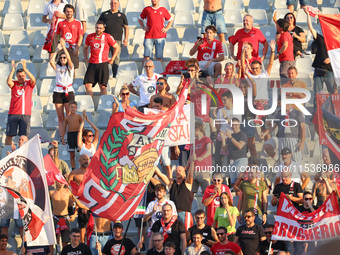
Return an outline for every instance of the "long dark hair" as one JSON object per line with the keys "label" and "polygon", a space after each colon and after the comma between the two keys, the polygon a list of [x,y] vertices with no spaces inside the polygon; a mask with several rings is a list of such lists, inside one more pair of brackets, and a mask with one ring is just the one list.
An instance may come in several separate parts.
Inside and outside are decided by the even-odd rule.
{"label": "long dark hair", "polygon": [[285,18],[289,15],[292,15],[294,19],[294,23],[293,23],[295,28],[296,24],[296,18],[294,14],[290,12],[288,13],[286,13],[284,17],[285,21],[287,19]]}
{"label": "long dark hair", "polygon": [[94,133],[92,131],[88,129],[84,129],[83,131],[82,138],[83,143],[85,143],[85,138],[89,132],[90,132]]}
{"label": "long dark hair", "polygon": [[[65,55],[67,54],[63,51],[65,50],[63,50],[59,52],[57,58],[58,56],[57,65],[61,67],[62,67],[61,61],[60,59],[61,55],[65,54]],[[71,73],[70,68],[68,64],[68,60],[66,64],[66,65],[68,72],[69,76],[71,76]]]}
{"label": "long dark hair", "polygon": [[222,192],[220,196],[220,207],[223,208],[222,202],[221,201],[221,197],[222,195],[226,195],[228,199],[228,202],[229,206],[233,206],[231,198],[229,194],[230,193],[224,192]]}

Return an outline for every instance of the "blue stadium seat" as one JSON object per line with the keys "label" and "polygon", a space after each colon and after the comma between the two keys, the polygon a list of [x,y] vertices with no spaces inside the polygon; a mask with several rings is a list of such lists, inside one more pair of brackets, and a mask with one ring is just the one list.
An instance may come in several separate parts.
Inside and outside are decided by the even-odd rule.
{"label": "blue stadium seat", "polygon": [[112,112],[112,105],[114,101],[114,99],[112,95],[101,95],[99,99],[98,105],[97,112],[106,111]]}
{"label": "blue stadium seat", "polygon": [[167,75],[167,81],[170,88],[170,90],[168,92],[173,94],[176,93],[177,88],[179,85],[181,81],[181,76],[179,75]]}
{"label": "blue stadium seat", "polygon": [[145,35],[145,30],[144,30],[140,28],[136,29],[135,29],[133,38],[132,45],[141,44],[143,44]]}
{"label": "blue stadium seat", "polygon": [[3,77],[0,82],[0,95],[5,96],[5,95],[10,96],[11,94],[11,90],[7,84],[7,80],[6,82],[8,75],[6,76],[2,76],[1,74],[1,77]]}
{"label": "blue stadium seat", "polygon": [[100,111],[97,124],[96,125],[99,129],[103,130],[107,130],[106,129],[108,125],[109,120],[112,114],[112,105],[111,107],[111,111]]}
{"label": "blue stadium seat", "polygon": [[4,63],[0,63],[0,76],[3,77],[8,77],[9,73],[10,75],[11,69],[11,68],[10,64]]}
{"label": "blue stadium seat", "polygon": [[40,128],[44,127],[43,126],[43,122],[42,119],[41,112],[37,111],[33,111],[32,109],[31,116],[31,121],[30,123],[31,129]]}
{"label": "blue stadium seat", "polygon": [[126,5],[126,9],[125,13],[133,12],[137,12],[141,13],[145,6],[144,0],[128,0]]}
{"label": "blue stadium seat", "polygon": [[45,61],[49,61],[49,53],[45,50],[41,49],[44,47],[40,45],[41,46],[36,47],[34,51],[34,54],[32,60],[33,63],[41,63]]}
{"label": "blue stadium seat", "polygon": [[6,44],[2,31],[0,31],[0,47],[2,48],[6,47]]}
{"label": "blue stadium seat", "polygon": [[87,68],[85,63],[83,62],[79,62],[79,66],[76,70],[75,68],[75,77],[78,78],[83,78],[85,75]]}
{"label": "blue stadium seat", "polygon": [[38,30],[34,33],[34,36],[32,46],[33,47],[35,48],[36,47],[39,45],[44,45],[45,39],[47,34],[47,30],[42,30],[44,31]]}
{"label": "blue stadium seat", "polygon": [[55,79],[43,79],[41,82],[40,90],[39,93],[40,97],[48,97],[52,95],[55,87],[56,86],[56,82]]}
{"label": "blue stadium seat", "polygon": [[24,30],[24,22],[22,17],[21,14],[6,14],[3,21],[3,30],[6,31],[21,30],[19,31]]}
{"label": "blue stadium seat", "polygon": [[13,60],[18,61],[19,61],[22,59],[30,60],[30,57],[28,47],[23,45],[12,45],[10,48],[9,56],[8,60],[9,62]]}
{"label": "blue stadium seat", "polygon": [[83,86],[83,78],[76,78],[73,80],[73,84],[72,86],[75,91],[75,95],[85,95],[85,87],[83,91],[81,88],[80,90],[81,86]]}
{"label": "blue stadium seat", "polygon": [[178,60],[179,58],[179,54],[177,49],[177,45],[173,43],[165,43],[165,45],[163,55],[163,60],[165,61]]}
{"label": "blue stadium seat", "polygon": [[275,40],[277,29],[276,31],[276,27],[272,26],[261,26],[260,29],[261,30],[263,34],[266,38],[269,44],[270,40]]}
{"label": "blue stadium seat", "polygon": [[95,0],[86,0],[85,3],[85,7],[87,10],[88,14],[92,14],[96,15],[98,14],[97,11]]}
{"label": "blue stadium seat", "polygon": [[253,16],[254,21],[253,26],[264,26],[268,24],[268,19],[267,14],[265,10],[257,9],[250,9],[249,8],[248,13]]}
{"label": "blue stadium seat", "polygon": [[175,9],[174,7],[174,12],[176,15],[178,11],[191,11],[189,12],[193,13],[195,12],[195,8],[193,0],[186,0],[184,1],[180,0],[176,0]]}
{"label": "blue stadium seat", "polygon": [[42,22],[42,14],[36,13],[30,13],[27,19],[27,30],[47,30],[48,26],[47,24]]}
{"label": "blue stadium seat", "polygon": [[242,11],[236,10],[227,10],[225,13],[224,17],[226,25],[226,26],[231,27],[241,27],[243,24],[243,18],[241,12]]}
{"label": "blue stadium seat", "polygon": [[140,28],[140,26],[138,22],[140,14],[140,12],[128,12],[126,15],[128,22],[130,30],[131,29],[138,28],[136,27]]}
{"label": "blue stadium seat", "polygon": [[249,3],[248,10],[253,9],[258,9],[265,10],[267,12],[270,10],[269,5],[267,0],[249,0]]}
{"label": "blue stadium seat", "polygon": [[[309,25],[307,23],[307,18],[306,14],[303,9],[300,9],[297,14],[296,20],[296,24],[299,26],[305,26]],[[311,17],[311,20],[312,24],[316,24],[317,23],[317,19],[315,17]]]}
{"label": "blue stadium seat", "polygon": [[282,9],[287,9],[286,0],[274,0],[273,6],[273,10]]}
{"label": "blue stadium seat", "polygon": [[41,99],[39,96],[35,95],[33,95],[32,98],[32,111],[39,111],[41,114],[43,111],[43,109]]}
{"label": "blue stadium seat", "polygon": [[30,43],[27,31],[12,31],[10,36],[9,39],[8,46],[17,45],[22,45],[29,46],[30,44]]}
{"label": "blue stadium seat", "polygon": [[159,5],[166,8],[166,9],[170,11],[170,4],[169,0],[160,0]]}
{"label": "blue stadium seat", "polygon": [[116,84],[114,90],[114,95],[117,95],[118,96],[120,92],[121,87],[124,85],[128,86],[134,79],[136,77],[128,76],[117,76],[117,79]]}
{"label": "blue stadium seat", "polygon": [[180,10],[182,11],[177,11],[174,20],[173,27],[183,27],[185,28],[190,27],[194,27],[195,25],[193,15],[190,10]]}
{"label": "blue stadium seat", "polygon": [[[287,12],[288,14],[289,10],[287,9],[279,9],[274,11],[278,12],[277,13],[277,19],[283,19]],[[270,22],[270,26],[271,25],[275,26],[275,24],[273,20],[271,18]]]}
{"label": "blue stadium seat", "polygon": [[135,43],[134,48],[131,58],[132,61],[142,61],[144,57],[144,48],[143,44],[136,44]]}
{"label": "blue stadium seat", "polygon": [[[244,4],[242,0],[225,0],[224,3],[223,7],[223,11],[226,12],[228,10],[238,10],[243,12],[245,9]],[[205,1],[201,1],[202,3]]]}
{"label": "blue stadium seat", "polygon": [[174,43],[180,44],[179,43],[179,39],[177,29],[173,28],[171,28],[167,31],[166,42],[171,43],[169,42]]}
{"label": "blue stadium seat", "polygon": [[40,73],[39,79],[42,79],[40,80],[47,78],[55,78],[55,74],[56,75],[55,71],[48,62],[44,62],[46,63],[42,63]]}
{"label": "blue stadium seat", "polygon": [[338,8],[322,7],[321,10],[322,14],[339,14],[339,10]]}
{"label": "blue stadium seat", "polygon": [[184,32],[183,38],[182,40],[182,44],[190,42],[188,43],[195,43],[197,40],[198,35],[199,37],[199,33],[198,28],[186,28]]}
{"label": "blue stadium seat", "polygon": [[340,0],[323,0],[322,3],[322,7],[327,7],[336,8],[340,8]]}
{"label": "blue stadium seat", "polygon": [[97,21],[97,17],[92,14],[89,14],[88,17],[86,24],[87,24],[87,28],[92,29],[96,28],[95,27],[95,25]]}
{"label": "blue stadium seat", "polygon": [[184,43],[183,54],[182,52],[181,60],[187,60],[191,58],[196,58],[197,56],[197,52],[192,56],[191,57],[189,53],[190,49],[194,46],[194,43],[186,43],[185,45]]}
{"label": "blue stadium seat", "polygon": [[27,12],[27,17],[29,14],[36,13],[37,13],[41,15],[44,9],[45,3],[45,1],[43,0],[30,0],[28,5]]}
{"label": "blue stadium seat", "polygon": [[123,46],[121,47],[120,60],[123,61],[129,61],[130,59],[130,55],[128,49],[128,47],[127,46]]}
{"label": "blue stadium seat", "polygon": [[311,58],[298,58],[296,61],[296,67],[298,70],[299,74],[302,73],[307,73],[309,74],[314,72],[314,67],[312,67],[313,59]]}
{"label": "blue stadium seat", "polygon": [[9,0],[11,1],[6,1],[4,5],[3,11],[3,15],[10,14],[18,14],[23,15],[23,8],[20,0]]}
{"label": "blue stadium seat", "polygon": [[91,96],[89,95],[76,95],[74,100],[78,102],[78,111],[81,112],[84,110],[88,111],[89,112],[93,112],[94,110],[94,104]]}
{"label": "blue stadium seat", "polygon": [[136,63],[132,61],[127,61],[125,62],[121,62],[118,68],[117,76],[130,76],[134,79],[137,75],[138,77],[138,69]]}

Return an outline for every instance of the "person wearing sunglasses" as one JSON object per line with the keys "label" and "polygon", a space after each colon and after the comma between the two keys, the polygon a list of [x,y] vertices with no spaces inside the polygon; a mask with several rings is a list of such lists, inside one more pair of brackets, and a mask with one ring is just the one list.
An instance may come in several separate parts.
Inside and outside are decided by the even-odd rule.
{"label": "person wearing sunglasses", "polygon": [[243,216],[244,218],[245,224],[239,227],[238,228],[236,232],[235,243],[239,244],[244,254],[249,255],[255,255],[257,252],[258,246],[260,242],[266,240],[266,238],[263,227],[261,225],[255,224],[255,216],[254,209],[252,208],[246,210]]}
{"label": "person wearing sunglasses", "polygon": [[[50,62],[51,67],[56,71],[56,85],[54,89],[53,98],[53,102],[55,106],[58,118],[58,124],[60,139],[61,140],[62,136],[62,132],[64,129],[64,121],[65,117],[64,112],[65,107],[66,116],[70,115],[69,114],[69,102],[75,100],[74,90],[72,86],[73,82],[74,72],[74,66],[69,53],[65,45],[65,40],[62,38],[60,38],[60,43],[58,44],[56,52],[51,55]],[[56,63],[57,54],[59,57]]]}
{"label": "person wearing sunglasses", "polygon": [[224,184],[222,184],[223,180],[223,176],[221,173],[215,172],[214,171],[212,178],[212,182],[213,184],[208,186],[205,190],[202,198],[202,202],[205,207],[206,205],[207,219],[207,225],[212,225],[214,221],[215,212],[216,210],[220,205],[220,196],[223,192],[227,192],[232,200],[232,195],[228,186]]}
{"label": "person wearing sunglasses", "polygon": [[268,251],[270,243],[271,241],[272,243],[272,247],[271,245],[272,251],[271,255],[278,255],[279,250],[280,251],[284,251],[288,255],[290,254],[287,247],[286,242],[282,241],[274,240],[271,239],[273,230],[274,229],[274,225],[270,224],[264,226],[264,232],[266,236],[266,240],[260,242],[258,250],[259,254],[260,255],[268,255]]}
{"label": "person wearing sunglasses", "polygon": [[[83,118],[79,129],[78,136],[78,148],[80,152],[80,155],[85,154],[91,159],[95,153],[99,140],[99,130],[89,119],[86,113],[86,109],[83,112]],[[84,129],[85,120],[86,121],[87,121],[95,131],[95,133],[88,129]]]}
{"label": "person wearing sunglasses", "polygon": [[153,99],[157,97],[161,97],[163,99],[163,103],[162,108],[165,110],[167,110],[172,107],[173,104],[175,104],[176,100],[173,94],[167,92],[166,88],[169,86],[165,77],[161,77],[157,79],[156,85],[156,89],[157,93],[150,98],[150,108],[154,108],[153,105]]}
{"label": "person wearing sunglasses", "polygon": [[135,101],[131,101],[129,100],[130,92],[127,85],[123,85],[120,90],[120,94],[121,100],[118,101],[116,97],[114,97],[114,102],[112,105],[112,114],[119,112],[125,112],[127,106],[137,109],[137,103],[136,105]]}
{"label": "person wearing sunglasses", "polygon": [[235,252],[235,254],[239,255],[243,255],[243,251],[242,251],[240,246],[234,242],[229,241],[227,237],[227,229],[223,226],[217,228],[217,234],[219,241],[219,242],[213,245],[210,250],[211,250],[212,255],[219,255],[231,250],[231,251]]}

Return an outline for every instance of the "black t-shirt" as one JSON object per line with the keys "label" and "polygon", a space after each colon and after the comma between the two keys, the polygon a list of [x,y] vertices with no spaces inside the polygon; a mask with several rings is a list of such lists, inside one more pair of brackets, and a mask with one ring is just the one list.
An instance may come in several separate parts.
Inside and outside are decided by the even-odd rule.
{"label": "black t-shirt", "polygon": [[259,245],[261,237],[265,236],[263,227],[259,225],[255,224],[253,227],[249,227],[249,228],[245,225],[241,226],[237,229],[236,234],[239,238],[239,244],[242,250],[244,255],[255,255]]}
{"label": "black t-shirt", "polygon": [[[284,251],[287,252],[288,250],[284,241],[277,241],[274,243],[272,243],[272,247],[271,248],[273,253],[271,253],[269,254],[278,255],[276,254],[280,251]],[[259,246],[258,251],[260,254],[261,255],[268,255],[268,251],[270,243],[266,240],[261,242],[260,242]]]}
{"label": "black t-shirt", "polygon": [[[102,254],[103,253],[106,255],[118,255],[121,244],[123,239],[119,240],[112,239],[107,241],[107,242],[102,250]],[[120,255],[130,255],[132,250],[135,248],[135,244],[129,238],[125,238],[124,240],[123,247],[122,247]]]}
{"label": "black t-shirt", "polygon": [[126,17],[125,14],[119,11],[115,13],[113,13],[109,10],[102,13],[98,20],[102,21],[106,24],[105,31],[107,33],[114,37],[115,40],[122,41],[123,29],[125,25],[128,26],[128,22]]}
{"label": "black t-shirt", "polygon": [[[302,205],[296,206],[296,208],[303,214],[307,214],[313,212],[309,209],[311,208],[307,208],[307,209]],[[317,210],[318,208],[317,206],[313,206],[314,210]]]}
{"label": "black t-shirt", "polygon": [[182,181],[180,185],[178,185],[176,181],[174,181],[171,186],[169,193],[170,193],[170,200],[174,202],[176,206],[177,211],[184,211],[191,212],[191,205],[192,207],[191,198],[191,192],[186,186],[185,181]]}
{"label": "black t-shirt", "polygon": [[50,249],[49,246],[35,246],[27,247],[27,243],[25,241],[24,246],[26,250],[26,253],[32,253],[34,255],[45,255],[49,253],[50,253]]}
{"label": "black t-shirt", "polygon": [[[174,243],[176,246],[176,253],[180,253],[180,240],[181,242],[180,234],[186,233],[186,230],[184,225],[182,221],[178,219],[177,219],[170,228],[167,233],[168,235],[168,237],[164,242],[170,241]],[[163,233],[163,229],[160,220],[157,220],[153,225],[151,229],[152,232],[157,233],[155,232],[159,232]],[[166,227],[169,224],[165,224]]]}
{"label": "black t-shirt", "polygon": [[163,249],[161,252],[159,252],[154,248],[150,249],[149,249],[146,254],[147,255],[165,255],[164,248]]}
{"label": "black t-shirt", "polygon": [[[293,197],[298,197],[297,193],[303,193],[301,185],[298,183],[294,182],[294,186],[292,183],[289,185],[285,185],[282,183],[276,185],[273,192],[274,196],[276,194],[278,194],[279,197],[283,191],[284,195],[285,194],[293,195]],[[292,203],[296,208],[298,205],[298,203],[292,202]]]}
{"label": "black t-shirt", "polygon": [[327,51],[323,36],[317,33],[317,36],[314,40],[317,46],[317,52],[313,63],[312,66],[316,68],[319,68],[327,70],[332,71],[332,69],[331,64],[324,64],[323,61],[327,58],[329,57]]}
{"label": "black t-shirt", "polygon": [[[212,227],[208,225],[204,225],[206,226],[202,229],[199,229],[203,233],[203,237],[202,244],[207,245],[207,241],[210,240],[215,241],[212,236]],[[193,231],[198,230],[197,226],[195,225],[187,230],[189,230],[188,242],[190,239],[192,243],[193,242],[192,235]]]}
{"label": "black t-shirt", "polygon": [[83,243],[81,243],[76,247],[74,248],[70,245],[72,244],[67,245],[66,247],[62,249],[61,255],[92,255],[92,253],[89,247]]}
{"label": "black t-shirt", "polygon": [[232,142],[231,139],[228,139],[227,142],[229,155],[230,159],[235,160],[242,158],[247,158],[247,154],[246,156],[247,150],[247,137],[246,133],[241,130],[239,131],[241,132],[235,133],[237,134],[233,133],[232,136],[238,142],[242,141],[246,144],[239,150]]}

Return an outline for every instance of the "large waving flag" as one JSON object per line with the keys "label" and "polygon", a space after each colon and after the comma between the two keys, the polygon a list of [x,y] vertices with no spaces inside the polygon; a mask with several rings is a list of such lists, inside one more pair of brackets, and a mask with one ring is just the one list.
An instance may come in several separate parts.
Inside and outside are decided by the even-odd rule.
{"label": "large waving flag", "polygon": [[26,240],[29,245],[33,246],[56,244],[50,201],[47,186],[42,154],[38,134],[22,146],[0,161],[0,185],[14,190],[20,194],[26,202],[28,207],[26,207],[27,211],[21,217],[23,217]]}
{"label": "large waving flag", "polygon": [[315,241],[334,238],[340,235],[340,210],[335,192],[333,191],[318,209],[311,213],[303,214],[298,211],[286,197],[282,192],[281,194],[276,219],[274,225],[272,236],[272,240],[295,241]]}
{"label": "large waving flag", "polygon": [[56,166],[52,159],[49,155],[46,155],[43,159],[45,168],[47,181],[48,185],[49,186],[53,185],[55,181],[57,181],[62,184],[69,185],[62,174]]}
{"label": "large waving flag", "polygon": [[340,86],[340,45],[340,14],[326,14],[322,15],[319,15],[319,18],[324,37],[325,42],[328,53],[333,71],[335,79],[337,86]]}
{"label": "large waving flag", "polygon": [[13,196],[13,190],[9,188],[0,186],[0,218],[3,219],[19,219],[21,218],[19,210],[17,195],[17,193],[16,192]]}
{"label": "large waving flag", "polygon": [[154,168],[158,163],[161,152],[171,124],[174,119],[178,114],[185,102],[187,94],[187,87],[185,85],[177,103],[172,106],[169,110],[163,113],[145,115],[132,108],[128,107],[125,112],[117,113],[110,117],[107,130],[104,133],[100,142],[99,148],[92,159],[87,171],[79,187],[72,183],[72,191],[85,206],[98,216],[112,220],[118,220],[122,221],[131,218],[142,198],[148,184],[154,172]]}

